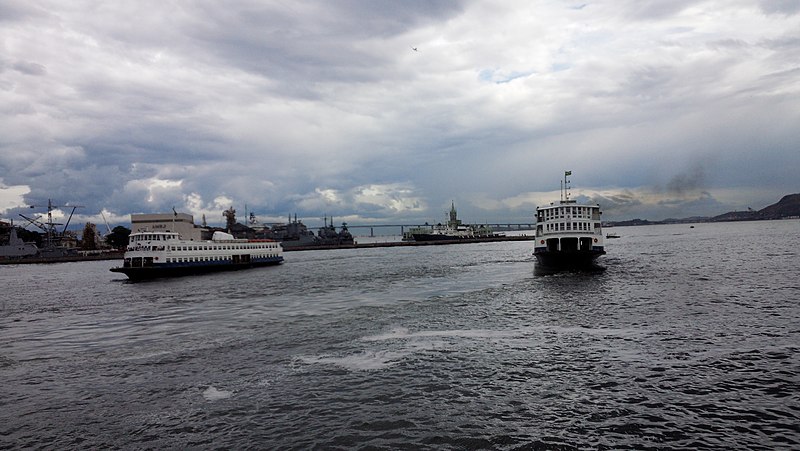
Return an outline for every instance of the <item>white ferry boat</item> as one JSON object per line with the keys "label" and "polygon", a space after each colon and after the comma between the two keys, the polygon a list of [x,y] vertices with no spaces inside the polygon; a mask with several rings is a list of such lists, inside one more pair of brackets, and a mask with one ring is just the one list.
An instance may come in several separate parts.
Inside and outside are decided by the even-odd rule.
{"label": "white ferry boat", "polygon": [[236,239],[230,234],[217,231],[213,233],[212,240],[206,241],[183,240],[177,232],[139,232],[131,234],[124,258],[123,266],[109,269],[113,272],[123,273],[133,280],[137,280],[187,275],[240,269],[279,264],[283,262],[283,250],[279,242],[268,240],[256,240]]}
{"label": "white ferry boat", "polygon": [[536,238],[534,248],[534,254],[538,264],[544,267],[558,269],[573,269],[590,268],[598,257],[605,254],[601,220],[601,211],[599,205],[580,204],[569,198],[569,188],[567,176],[571,175],[571,171],[566,171],[562,189],[562,195],[560,201],[543,207],[536,207]]}

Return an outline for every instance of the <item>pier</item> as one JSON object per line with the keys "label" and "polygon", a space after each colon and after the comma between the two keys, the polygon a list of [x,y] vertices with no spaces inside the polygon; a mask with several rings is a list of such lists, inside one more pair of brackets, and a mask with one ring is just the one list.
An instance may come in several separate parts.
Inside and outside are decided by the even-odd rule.
{"label": "pier", "polygon": [[[369,237],[375,237],[375,229],[390,228],[399,229],[401,237],[407,228],[408,229],[423,227],[432,227],[434,224],[419,224],[415,225],[403,224],[384,224],[362,225],[355,225],[347,224],[348,229],[370,229]],[[535,230],[535,223],[485,223],[483,224],[474,224],[490,227],[495,231],[510,231]]]}

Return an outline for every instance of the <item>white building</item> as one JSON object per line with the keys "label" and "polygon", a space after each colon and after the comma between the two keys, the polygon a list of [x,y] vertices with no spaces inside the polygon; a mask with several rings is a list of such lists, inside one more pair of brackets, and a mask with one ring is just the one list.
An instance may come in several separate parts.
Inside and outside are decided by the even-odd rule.
{"label": "white building", "polygon": [[147,231],[162,232],[167,231],[179,233],[184,240],[194,240],[198,241],[203,239],[203,233],[207,229],[195,225],[193,221],[193,216],[185,213],[166,213],[162,214],[131,214],[131,228],[132,232],[142,232]]}

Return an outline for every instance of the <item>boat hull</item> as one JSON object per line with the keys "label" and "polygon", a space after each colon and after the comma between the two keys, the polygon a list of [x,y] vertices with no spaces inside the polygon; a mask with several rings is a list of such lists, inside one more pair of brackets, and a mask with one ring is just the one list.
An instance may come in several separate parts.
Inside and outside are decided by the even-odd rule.
{"label": "boat hull", "polygon": [[413,234],[414,241],[458,241],[463,240],[469,237],[463,236],[450,235],[442,234],[431,234],[423,233],[421,234]]}
{"label": "boat hull", "polygon": [[175,264],[157,264],[150,266],[133,267],[129,266],[115,267],[110,269],[110,271],[124,274],[131,280],[135,281],[155,279],[159,278],[178,277],[211,273],[218,272],[240,270],[266,266],[271,266],[281,264],[284,260],[282,256],[255,261],[236,263]]}
{"label": "boat hull", "polygon": [[536,249],[534,253],[538,264],[543,267],[550,269],[587,269],[595,266],[595,260],[606,253],[603,249],[596,249],[581,251],[549,251],[545,249]]}
{"label": "boat hull", "polygon": [[471,241],[484,239],[501,238],[504,236],[497,234],[489,235],[459,235],[437,234],[428,234],[424,233],[420,234],[415,233],[413,235],[413,241],[421,242],[430,241]]}

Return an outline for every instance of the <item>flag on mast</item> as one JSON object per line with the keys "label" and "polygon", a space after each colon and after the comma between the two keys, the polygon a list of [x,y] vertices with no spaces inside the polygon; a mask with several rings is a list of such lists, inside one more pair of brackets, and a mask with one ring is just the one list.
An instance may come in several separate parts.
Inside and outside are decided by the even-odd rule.
{"label": "flag on mast", "polygon": [[570,171],[565,171],[565,176],[569,176],[573,173]]}

